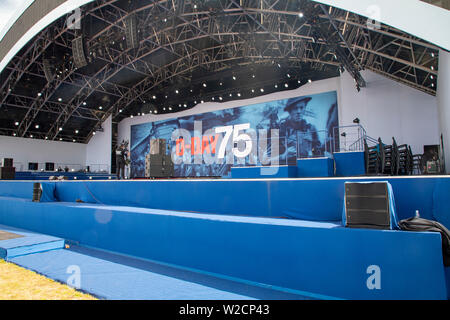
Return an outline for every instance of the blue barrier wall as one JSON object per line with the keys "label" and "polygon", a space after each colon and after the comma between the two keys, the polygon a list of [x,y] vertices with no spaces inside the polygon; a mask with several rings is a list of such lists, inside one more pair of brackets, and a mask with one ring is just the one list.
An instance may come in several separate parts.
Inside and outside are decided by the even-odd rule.
{"label": "blue barrier wall", "polygon": [[231,178],[236,179],[241,179],[264,178],[297,178],[297,166],[285,166],[271,167],[267,166],[265,167],[231,167]]}
{"label": "blue barrier wall", "polygon": [[334,163],[333,159],[329,158],[311,158],[309,159],[297,159],[297,175],[299,178],[316,177],[334,177]]}
{"label": "blue barrier wall", "polygon": [[335,163],[336,171],[336,176],[340,177],[359,176],[366,174],[364,152],[342,152],[333,154]]}
{"label": "blue barrier wall", "polygon": [[[112,181],[46,182],[56,184],[55,193],[58,200],[68,202],[74,202],[79,199],[85,202],[172,210],[222,214],[274,217],[284,216],[299,219],[321,221],[340,221],[343,207],[345,181],[388,181],[392,186],[399,220],[414,216],[416,210],[420,211],[421,216],[426,219],[435,219],[450,229],[450,205],[448,201],[450,194],[450,177],[406,177],[402,178],[384,177],[365,178],[294,179],[216,180]],[[32,199],[33,182],[0,181],[0,196],[9,196]]]}
{"label": "blue barrier wall", "polygon": [[[345,229],[333,224],[271,219],[165,212],[157,210],[82,204],[52,203],[34,203],[28,200],[0,197],[0,223],[64,238],[86,245],[197,270],[291,290],[347,299],[446,299],[447,296],[441,250],[441,240],[439,233],[424,233],[353,229]],[[379,268],[380,289],[370,289],[372,271],[371,266]]]}

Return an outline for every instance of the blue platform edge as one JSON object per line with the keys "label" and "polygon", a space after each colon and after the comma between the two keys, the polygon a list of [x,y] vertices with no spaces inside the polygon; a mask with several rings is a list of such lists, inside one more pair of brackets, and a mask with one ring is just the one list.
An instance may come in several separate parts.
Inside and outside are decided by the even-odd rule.
{"label": "blue platform edge", "polygon": [[[342,228],[339,224],[280,219],[203,214],[105,205],[66,203],[34,203],[29,200],[0,197],[0,223],[64,238],[78,244],[125,254],[190,269],[298,292],[309,292],[315,295],[348,299],[447,299],[447,289],[441,249],[440,233],[370,230]],[[370,270],[375,265],[380,270],[381,288],[372,290],[368,284],[371,277]]]}
{"label": "blue platform edge", "polygon": [[260,178],[268,178],[266,177],[275,178],[297,178],[297,166],[257,166],[255,167],[231,167],[231,178],[234,179]]}
{"label": "blue platform edge", "polygon": [[0,230],[20,235],[22,237],[0,241],[0,258],[8,261],[16,257],[64,248],[65,243],[64,239],[54,237],[24,230],[23,229],[11,228],[10,226],[0,225]]}
{"label": "blue platform edge", "polygon": [[[282,217],[315,221],[342,221],[342,213],[346,182],[388,181],[392,186],[398,220],[403,220],[414,216],[418,209],[422,218],[438,221],[450,229],[450,176],[422,176],[420,177],[378,177],[346,178],[288,179],[257,179],[171,180],[139,181],[93,181],[41,182],[46,195],[44,201],[75,202],[79,200],[90,203],[197,212],[220,214],[271,217]],[[0,181],[0,196],[32,199],[33,189],[33,181]]]}

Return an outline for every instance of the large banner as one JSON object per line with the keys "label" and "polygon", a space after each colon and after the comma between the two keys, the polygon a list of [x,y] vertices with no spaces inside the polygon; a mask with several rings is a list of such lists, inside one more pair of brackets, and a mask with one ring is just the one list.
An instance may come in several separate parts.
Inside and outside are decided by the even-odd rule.
{"label": "large banner", "polygon": [[325,156],[333,151],[333,128],[338,126],[338,116],[337,93],[333,91],[319,94],[274,101],[167,120],[131,126],[131,177],[145,177],[145,157],[150,151],[150,139],[166,139],[167,143],[166,154],[171,155],[175,165],[175,177],[229,177],[232,166],[274,166],[295,164],[297,158]]}

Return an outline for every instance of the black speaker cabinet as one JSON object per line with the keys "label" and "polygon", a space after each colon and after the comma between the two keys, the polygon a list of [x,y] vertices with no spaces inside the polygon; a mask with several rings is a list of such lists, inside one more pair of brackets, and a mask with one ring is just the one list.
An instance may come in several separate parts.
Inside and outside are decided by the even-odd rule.
{"label": "black speaker cabinet", "polygon": [[139,45],[138,35],[137,28],[137,20],[135,15],[130,15],[129,17],[125,18],[125,30],[126,40],[128,48],[137,48]]}
{"label": "black speaker cabinet", "polygon": [[9,158],[3,158],[2,161],[2,167],[13,167],[13,159]]}
{"label": "black speaker cabinet", "polygon": [[46,164],[45,162],[45,171],[55,171],[55,165],[56,164],[47,162]]}
{"label": "black speaker cabinet", "polygon": [[73,38],[72,45],[72,51],[75,65],[77,68],[81,68],[87,65],[88,64],[85,55],[84,50],[83,37],[81,36],[74,39]]}
{"label": "black speaker cabinet", "polygon": [[13,167],[0,167],[0,179],[3,180],[14,180],[15,178],[15,168]]}
{"label": "black speaker cabinet", "polygon": [[346,227],[353,228],[382,229],[386,230],[390,229],[390,218],[388,185],[384,182],[376,182],[372,183],[345,183],[345,203]]}

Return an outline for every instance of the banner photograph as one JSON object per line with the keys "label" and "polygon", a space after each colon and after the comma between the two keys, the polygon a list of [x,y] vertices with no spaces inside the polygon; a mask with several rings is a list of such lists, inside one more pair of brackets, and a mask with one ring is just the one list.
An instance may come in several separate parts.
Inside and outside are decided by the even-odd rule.
{"label": "banner photograph", "polygon": [[[333,128],[338,126],[338,116],[337,93],[333,91],[324,93],[262,103],[173,119],[131,126],[131,177],[146,177],[146,157],[149,153],[169,156],[174,163],[174,177],[228,177],[232,166],[295,165],[295,159],[325,156],[333,150]],[[153,139],[164,139],[166,143],[163,150],[153,152],[150,146]]]}

